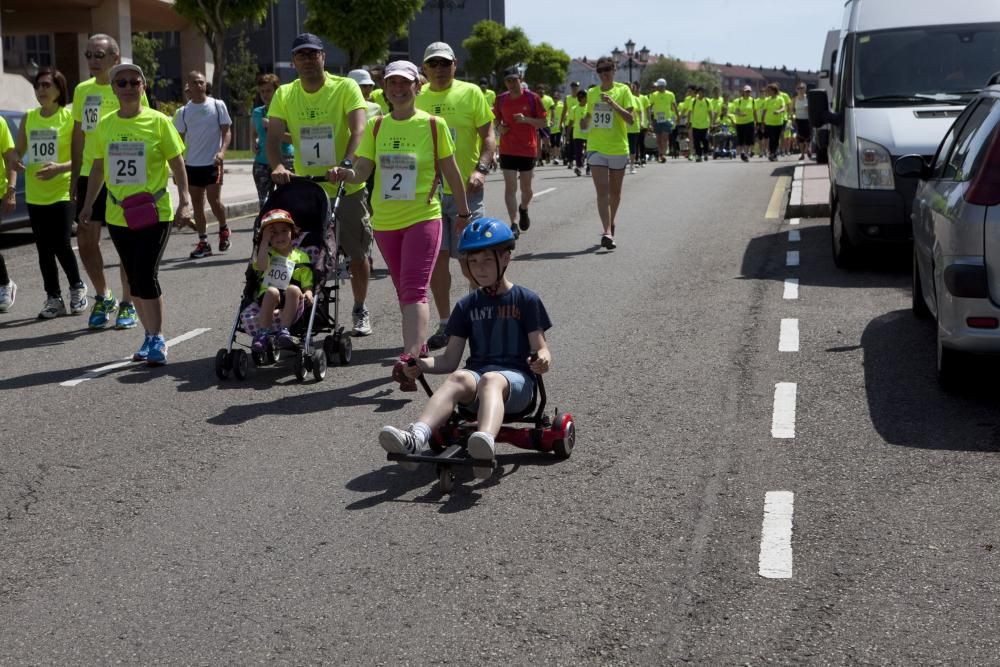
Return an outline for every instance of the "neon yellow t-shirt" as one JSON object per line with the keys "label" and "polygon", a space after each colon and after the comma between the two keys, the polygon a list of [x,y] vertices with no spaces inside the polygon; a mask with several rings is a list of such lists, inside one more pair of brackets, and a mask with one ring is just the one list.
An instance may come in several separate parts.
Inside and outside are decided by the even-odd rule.
{"label": "neon yellow t-shirt", "polygon": [[[377,231],[389,231],[402,229],[421,222],[441,218],[441,206],[439,197],[428,198],[435,175],[434,152],[430,114],[418,109],[412,117],[403,121],[393,119],[391,115],[383,115],[377,139],[374,135],[375,118],[368,123],[356,154],[372,161],[376,164],[374,188],[372,196],[372,228]],[[455,151],[447,121],[436,117],[437,137],[437,158],[442,159],[452,155]]]}
{"label": "neon yellow t-shirt", "polygon": [[573,137],[575,139],[586,139],[590,131],[581,127],[581,121],[586,116],[587,110],[586,105],[577,104],[570,112],[572,115]]}
{"label": "neon yellow t-shirt", "polygon": [[380,88],[374,88],[370,96],[371,101],[376,103],[380,108],[383,114],[388,114],[390,110],[384,96],[384,90]]}
{"label": "neon yellow t-shirt", "polygon": [[47,162],[65,163],[70,161],[73,120],[71,110],[65,107],[59,107],[53,115],[47,118],[42,116],[40,108],[30,110],[25,119],[25,135],[27,139],[26,151],[23,160],[25,164],[25,191],[27,204],[46,205],[71,200],[69,195],[71,176],[70,172],[66,171],[48,180],[42,180],[37,177],[38,172]]}
{"label": "neon yellow t-shirt", "polygon": [[690,124],[693,129],[707,129],[711,126],[712,103],[710,99],[696,97],[691,99],[689,104],[690,116]]}
{"label": "neon yellow t-shirt", "polygon": [[628,127],[620,114],[615,111],[612,106],[601,101],[601,95],[605,92],[623,109],[635,111],[635,100],[627,84],[615,82],[609,91],[602,91],[600,86],[594,86],[588,91],[586,113],[591,116],[588,131],[588,151],[594,151],[607,155],[628,155]]}
{"label": "neon yellow t-shirt", "polygon": [[550,115],[550,123],[549,128],[552,133],[561,133],[561,128],[560,123],[565,105],[564,100],[557,100]]}
{"label": "neon yellow t-shirt", "polygon": [[723,104],[723,100],[722,96],[712,98],[707,98],[711,105],[711,109],[713,113],[718,114],[720,113]]}
{"label": "neon yellow t-shirt", "polygon": [[661,92],[657,90],[649,95],[650,107],[652,110],[654,122],[673,122],[675,118],[675,113],[674,108],[676,104],[676,96],[672,91],[666,90]]}
{"label": "neon yellow t-shirt", "polygon": [[789,95],[783,91],[779,91],[779,97],[781,97],[785,106],[783,113],[783,120],[786,120],[788,115],[788,107],[791,103],[791,99]]}
{"label": "neon yellow t-shirt", "polygon": [[646,105],[646,97],[642,95],[637,95],[633,94],[634,103],[633,116],[633,123],[629,125],[628,132],[631,133],[639,133],[643,125],[645,115]]}
{"label": "neon yellow t-shirt", "polygon": [[0,197],[6,194],[8,187],[7,168],[4,156],[7,152],[15,148],[15,143],[8,124],[5,119],[0,118]]}
{"label": "neon yellow t-shirt", "polygon": [[[429,86],[425,86],[421,94],[417,96],[415,103],[416,108],[442,118],[446,121],[455,147],[455,156],[463,181],[466,181],[473,172],[480,158],[482,143],[479,128],[492,122],[494,115],[479,87],[470,83],[454,80],[449,88],[443,91],[432,91]],[[444,183],[445,193],[451,194],[450,186]]]}
{"label": "neon yellow t-shirt", "polygon": [[[108,114],[118,110],[120,105],[118,99],[114,94],[111,84],[99,85],[93,77],[76,85],[73,93],[72,112],[73,122],[80,123],[85,139],[80,172],[80,176],[89,176],[93,160],[96,154],[89,144],[89,138],[99,121]],[[149,107],[147,96],[144,91],[141,101],[143,107]]]}
{"label": "neon yellow t-shirt", "polygon": [[551,122],[551,114],[552,110],[555,105],[555,102],[553,98],[547,94],[541,96],[542,105],[547,115],[547,119]]}
{"label": "neon yellow t-shirt", "polygon": [[[268,110],[268,117],[281,119],[285,122],[295,145],[294,165],[296,174],[302,176],[323,176],[329,169],[343,162],[351,135],[347,120],[348,113],[358,109],[367,111],[367,105],[358,84],[349,78],[336,76],[328,73],[323,87],[314,93],[305,92],[300,79],[281,86],[275,93]],[[345,190],[348,195],[363,190],[365,184],[347,185]],[[330,196],[336,196],[337,187],[325,181],[322,185]]]}
{"label": "neon yellow t-shirt", "polygon": [[[292,273],[290,284],[295,284],[300,287],[303,293],[313,289],[314,285],[314,274],[309,255],[300,249],[294,247],[285,258],[293,262],[295,266]],[[261,297],[267,290],[268,286],[262,280],[256,293],[257,298]],[[268,257],[282,256],[279,252],[272,248],[268,250]],[[258,279],[264,276],[265,270],[257,270]]]}
{"label": "neon yellow t-shirt", "polygon": [[[580,105],[579,101],[574,97],[567,97],[565,105],[565,110],[566,120],[565,127],[574,127],[574,122],[575,118],[574,113],[575,109]],[[575,133],[576,128],[574,128]]]}
{"label": "neon yellow t-shirt", "polygon": [[685,99],[677,104],[678,110],[681,119],[687,119],[687,116],[690,110],[691,104],[694,98],[692,97],[686,97]]}
{"label": "neon yellow t-shirt", "polygon": [[736,125],[744,125],[756,122],[755,104],[756,100],[752,97],[743,98],[742,96],[730,102],[729,107],[730,111],[733,116]]}
{"label": "neon yellow t-shirt", "polygon": [[[154,194],[167,187],[169,172],[168,161],[183,153],[184,145],[171,119],[159,112],[148,108],[142,108],[139,114],[132,118],[122,118],[115,112],[102,118],[92,136],[95,158],[103,158],[105,183],[108,189],[107,225],[126,226],[122,207],[113,203],[134,194],[145,192]],[[173,209],[169,190],[156,201],[160,221],[172,220]]]}
{"label": "neon yellow t-shirt", "polygon": [[786,105],[780,94],[776,96],[764,98],[761,105],[761,114],[763,118],[763,124],[770,126],[777,126],[785,124],[785,111]]}
{"label": "neon yellow t-shirt", "polygon": [[491,110],[494,107],[497,94],[493,89],[488,88],[483,92],[487,103]]}

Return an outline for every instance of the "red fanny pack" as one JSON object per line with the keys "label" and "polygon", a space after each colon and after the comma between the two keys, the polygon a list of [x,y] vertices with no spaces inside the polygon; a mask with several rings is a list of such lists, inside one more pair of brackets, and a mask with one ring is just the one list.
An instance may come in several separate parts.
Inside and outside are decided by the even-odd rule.
{"label": "red fanny pack", "polygon": [[146,192],[130,195],[119,202],[115,201],[122,207],[127,227],[133,230],[140,230],[159,224],[159,216],[156,203],[166,190],[162,190],[156,195]]}

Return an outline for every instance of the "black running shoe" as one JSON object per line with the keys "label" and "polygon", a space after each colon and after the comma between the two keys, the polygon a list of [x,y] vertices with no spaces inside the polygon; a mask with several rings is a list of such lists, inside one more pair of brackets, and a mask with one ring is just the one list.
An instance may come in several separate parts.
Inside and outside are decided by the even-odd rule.
{"label": "black running shoe", "polygon": [[518,224],[521,231],[527,231],[530,226],[530,220],[527,209],[519,206],[519,219]]}
{"label": "black running shoe", "polygon": [[511,229],[514,239],[516,240],[518,239],[520,234],[520,230],[517,225],[511,225]]}

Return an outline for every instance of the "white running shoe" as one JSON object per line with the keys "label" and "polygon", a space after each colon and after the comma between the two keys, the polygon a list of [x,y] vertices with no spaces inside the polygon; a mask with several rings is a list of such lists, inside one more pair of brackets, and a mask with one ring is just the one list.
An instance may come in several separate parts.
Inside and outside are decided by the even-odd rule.
{"label": "white running shoe", "polygon": [[[410,430],[401,430],[391,426],[384,426],[379,435],[379,443],[386,452],[413,455],[417,455],[422,447],[418,437]],[[416,470],[420,464],[415,462],[401,461],[397,463],[407,470]]]}
{"label": "white running shoe", "polygon": [[61,296],[50,296],[47,299],[43,308],[38,315],[38,319],[52,319],[58,316],[66,315],[67,311],[63,300]]}
{"label": "white running shoe", "polygon": [[489,462],[490,466],[473,466],[473,473],[476,478],[481,479],[489,479],[492,475],[493,471],[493,467],[492,463],[495,457],[495,445],[494,438],[485,432],[477,431],[469,436],[467,445],[467,449],[469,456],[476,460],[480,460]]}
{"label": "white running shoe", "polygon": [[370,318],[370,314],[367,308],[364,307],[352,310],[353,327],[352,332],[352,336],[367,336],[371,334],[372,330]]}
{"label": "white running shoe", "polygon": [[87,285],[82,283],[80,287],[70,289],[70,312],[73,314],[79,314],[85,311],[89,304],[89,300],[87,296]]}
{"label": "white running shoe", "polygon": [[0,313],[6,312],[14,305],[17,286],[15,282],[11,280],[10,282],[5,285],[0,285]]}

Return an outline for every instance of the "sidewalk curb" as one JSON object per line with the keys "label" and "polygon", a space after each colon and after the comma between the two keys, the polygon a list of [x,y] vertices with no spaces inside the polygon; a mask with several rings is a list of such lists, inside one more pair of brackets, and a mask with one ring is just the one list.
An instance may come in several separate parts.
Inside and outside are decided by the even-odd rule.
{"label": "sidewalk curb", "polygon": [[804,170],[801,165],[797,165],[795,169],[789,192],[788,200],[785,210],[785,218],[828,218],[830,214],[829,200],[825,198],[822,202],[812,201],[804,201]]}
{"label": "sidewalk curb", "polygon": [[259,210],[259,203],[257,199],[230,203],[224,203],[227,219],[233,219],[248,216],[256,216]]}

